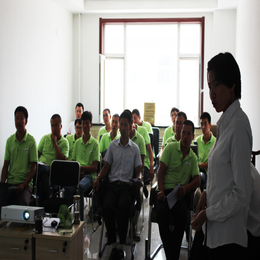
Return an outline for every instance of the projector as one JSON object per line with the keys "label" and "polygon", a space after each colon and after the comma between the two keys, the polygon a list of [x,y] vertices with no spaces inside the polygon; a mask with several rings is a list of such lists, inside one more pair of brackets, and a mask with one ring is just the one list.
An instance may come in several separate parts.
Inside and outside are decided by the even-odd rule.
{"label": "projector", "polygon": [[12,205],[8,206],[4,206],[2,207],[1,218],[4,221],[33,224],[35,223],[35,217],[38,216],[42,216],[44,219],[44,207],[21,206],[16,205]]}

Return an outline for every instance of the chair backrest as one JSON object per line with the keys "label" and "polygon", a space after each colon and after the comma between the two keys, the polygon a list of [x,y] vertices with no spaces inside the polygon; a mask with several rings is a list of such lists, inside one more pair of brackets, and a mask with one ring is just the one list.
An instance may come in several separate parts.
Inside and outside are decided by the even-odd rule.
{"label": "chair backrest", "polygon": [[251,156],[251,161],[254,166],[255,166],[255,164],[256,156],[260,154],[260,150],[256,151],[252,151]]}
{"label": "chair backrest", "polygon": [[50,172],[50,183],[55,185],[66,186],[74,186],[78,185],[80,177],[80,166],[78,162],[76,161],[55,160],[54,160],[51,165]]}
{"label": "chair backrest", "polygon": [[149,133],[150,140],[152,151],[154,146],[153,134],[151,133]]}
{"label": "chair backrest", "polygon": [[155,153],[155,156],[157,156],[159,152],[159,139],[160,131],[158,127],[152,127],[153,133],[153,145]]}

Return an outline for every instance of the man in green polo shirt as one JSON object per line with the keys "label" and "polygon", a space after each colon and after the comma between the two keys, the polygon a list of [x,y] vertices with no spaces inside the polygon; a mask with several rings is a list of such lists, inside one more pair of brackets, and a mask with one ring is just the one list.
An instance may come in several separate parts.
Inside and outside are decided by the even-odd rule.
{"label": "man in green polo shirt", "polygon": [[[200,183],[200,177],[196,154],[189,148],[194,137],[194,125],[191,121],[187,120],[183,123],[181,134],[181,140],[176,143],[169,143],[164,150],[160,162],[158,173],[158,185],[159,191],[157,195],[157,199],[156,208],[160,234],[163,243],[166,256],[167,259],[179,259],[180,249],[187,217],[187,213],[188,209],[186,201],[190,199],[189,193],[199,187]],[[179,183],[181,185],[176,194],[178,200],[174,206],[170,209],[166,197],[172,190],[178,186]],[[174,218],[174,229],[172,232],[169,228],[169,214]]]}
{"label": "man in green polo shirt", "polygon": [[[148,191],[146,185],[149,185],[151,181],[152,181],[154,177],[154,173],[153,162],[154,161],[153,154],[150,137],[147,130],[144,126],[140,126],[137,124],[133,124],[133,129],[134,127],[137,131],[137,132],[141,134],[144,139],[146,148],[146,154],[144,163],[144,167],[143,178],[144,184],[143,191],[146,198],[148,197]],[[132,113],[133,117],[135,116]]]}
{"label": "man in green polo shirt", "polygon": [[138,109],[134,109],[132,112],[133,119],[135,124],[140,125],[138,126],[142,126],[146,128],[148,132],[149,133],[153,134],[153,132],[151,124],[148,122],[143,121],[141,120],[141,116],[139,111]]}
{"label": "man in green polo shirt", "polygon": [[98,136],[98,142],[100,142],[100,136],[110,132],[112,128],[111,125],[111,114],[110,109],[106,108],[103,111],[103,121],[105,125],[106,126],[104,126],[99,129]]}
{"label": "man in green polo shirt", "polygon": [[170,117],[171,115],[172,125],[166,128],[164,132],[164,134],[162,146],[165,146],[165,143],[167,139],[173,136],[174,136],[175,132],[175,122],[177,114],[179,111],[179,109],[175,107],[174,106],[171,110]]}
{"label": "man in green polo shirt", "polygon": [[113,140],[116,140],[120,138],[120,132],[118,131],[119,127],[119,116],[118,114],[114,114],[112,118],[112,131],[111,129],[110,133],[106,133],[101,137],[100,144],[100,152],[102,156],[102,163],[103,165],[103,160],[106,152],[110,144]]}
{"label": "man in green polo shirt", "polygon": [[214,144],[216,138],[214,136],[210,130],[211,128],[211,117],[209,113],[205,112],[201,115],[200,119],[201,129],[203,134],[197,137],[196,140],[198,144],[199,164],[199,168],[203,168],[207,173],[208,165],[208,155],[210,150]]}
{"label": "man in green polo shirt", "polygon": [[59,114],[55,114],[50,118],[51,130],[51,134],[46,134],[48,135],[43,136],[38,145],[38,156],[39,160],[38,171],[38,178],[37,182],[39,198],[39,205],[43,205],[44,201],[48,199],[50,194],[49,179],[50,170],[50,166],[53,160],[57,159],[58,160],[67,160],[68,155],[69,151],[69,145],[68,140],[61,135],[62,124],[62,120]]}
{"label": "man in green polo shirt", "polygon": [[[83,222],[84,220],[84,193],[91,187],[97,176],[98,164],[100,161],[100,157],[99,144],[97,140],[92,137],[90,130],[92,126],[92,113],[89,111],[84,111],[81,118],[83,127],[83,136],[76,141],[74,145],[74,149],[72,157],[72,160],[79,162],[80,166],[80,180],[79,184],[80,206],[80,217]],[[64,195],[66,197],[70,197],[75,191],[75,187],[66,187]]]}
{"label": "man in green polo shirt", "polygon": [[75,130],[75,134],[71,135],[67,135],[66,137],[69,143],[69,155],[68,160],[72,160],[72,156],[74,148],[75,141],[81,137],[83,133],[82,126],[82,122],[81,118],[79,118],[75,120],[74,123]]}
{"label": "man in green polo shirt", "polygon": [[5,150],[4,164],[2,170],[1,178],[1,182],[6,182],[11,185],[8,191],[8,197],[7,201],[8,205],[15,204],[28,206],[30,201],[32,190],[32,180],[35,174],[37,161],[37,152],[36,143],[34,137],[29,134],[25,128],[28,121],[28,113],[26,108],[20,106],[16,108],[14,113],[15,121],[15,126],[17,130],[15,134],[11,135],[7,140]]}

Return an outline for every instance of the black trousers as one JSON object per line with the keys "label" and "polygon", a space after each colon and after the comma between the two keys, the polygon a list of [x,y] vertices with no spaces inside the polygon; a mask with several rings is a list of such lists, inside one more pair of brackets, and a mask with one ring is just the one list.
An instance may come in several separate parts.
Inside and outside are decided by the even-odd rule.
{"label": "black trousers", "polygon": [[248,258],[246,259],[253,260],[259,260],[260,258],[260,237],[256,237],[252,235],[249,231],[247,231],[248,235]]}
{"label": "black trousers", "polygon": [[[157,201],[156,206],[157,219],[159,226],[159,230],[160,234],[163,244],[166,256],[167,259],[172,260],[178,260],[179,258],[182,240],[184,232],[185,226],[187,222],[188,206],[187,208],[186,198],[177,201],[171,210],[168,205],[167,200],[163,201]],[[170,215],[174,222],[174,228],[172,231],[169,226],[173,224],[170,223]],[[166,196],[169,192],[165,191]]]}
{"label": "black trousers", "polygon": [[246,253],[247,255],[247,249],[237,244],[232,243],[234,244],[229,244],[221,246],[218,247],[213,249],[209,249],[210,260],[220,260],[218,259],[225,260],[243,260],[247,259]]}
{"label": "black trousers", "polygon": [[112,182],[107,185],[107,189],[103,204],[104,220],[106,225],[108,237],[108,243],[109,245],[116,242],[116,234],[115,219],[117,219],[118,229],[119,234],[120,244],[125,244],[126,240],[128,224],[130,209],[132,202],[133,193],[132,191],[132,187],[126,183]]}

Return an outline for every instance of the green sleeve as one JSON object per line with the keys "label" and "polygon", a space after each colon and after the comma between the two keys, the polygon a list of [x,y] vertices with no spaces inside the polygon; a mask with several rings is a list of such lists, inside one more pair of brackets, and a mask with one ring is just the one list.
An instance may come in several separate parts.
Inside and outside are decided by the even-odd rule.
{"label": "green sleeve", "polygon": [[30,162],[38,162],[38,159],[37,148],[35,139],[33,137],[33,140],[31,144],[30,153]]}
{"label": "green sleeve", "polygon": [[96,141],[94,146],[93,149],[93,153],[94,157],[93,155],[93,161],[97,161],[100,162],[100,151],[98,142]]}
{"label": "green sleeve", "polygon": [[170,149],[170,145],[167,145],[163,151],[160,161],[163,162],[167,167],[169,164],[169,157]]}
{"label": "green sleeve", "polygon": [[45,136],[43,136],[40,141],[38,146],[38,150],[41,154],[42,153],[45,141]]}
{"label": "green sleeve", "polygon": [[61,152],[64,156],[68,157],[69,153],[69,144],[67,139],[65,137],[63,140]]}
{"label": "green sleeve", "polygon": [[194,153],[191,159],[192,171],[191,176],[193,177],[197,175],[200,175],[199,170],[198,164],[197,157]]}
{"label": "green sleeve", "polygon": [[9,161],[10,161],[10,153],[9,146],[10,148],[9,143],[9,137],[6,142],[5,153],[4,160]]}

